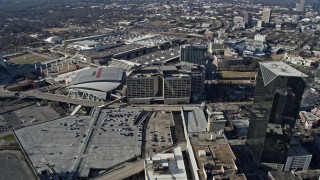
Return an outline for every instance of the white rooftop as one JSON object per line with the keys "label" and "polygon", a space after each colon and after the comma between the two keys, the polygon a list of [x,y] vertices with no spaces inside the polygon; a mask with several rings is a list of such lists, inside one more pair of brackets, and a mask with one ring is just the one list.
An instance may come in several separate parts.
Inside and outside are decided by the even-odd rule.
{"label": "white rooftop", "polygon": [[267,85],[279,76],[294,77],[306,77],[308,76],[304,74],[296,69],[285,63],[281,61],[271,61],[267,62],[260,62],[260,67],[264,83],[265,87]]}
{"label": "white rooftop", "polygon": [[88,40],[84,40],[82,41],[78,41],[73,43],[73,44],[77,44],[78,45],[91,47],[92,46],[98,45],[99,43],[94,41]]}
{"label": "white rooftop", "polygon": [[[171,179],[187,180],[187,176],[181,149],[179,145],[178,147],[174,148],[174,152],[172,153],[167,153],[154,155],[152,158],[147,158],[146,161],[146,179],[150,180]],[[153,161],[160,161],[158,160],[163,160],[162,164],[165,166],[168,166],[168,173],[160,173],[154,172],[152,167],[153,165]]]}

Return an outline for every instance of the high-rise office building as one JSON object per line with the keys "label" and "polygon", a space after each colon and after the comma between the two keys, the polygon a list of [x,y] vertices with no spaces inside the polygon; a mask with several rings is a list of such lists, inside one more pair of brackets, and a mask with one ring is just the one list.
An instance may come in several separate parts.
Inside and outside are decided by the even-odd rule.
{"label": "high-rise office building", "polygon": [[315,2],[313,5],[313,11],[316,12],[320,12],[319,9],[320,11],[320,1],[318,0],[318,2]]}
{"label": "high-rise office building", "polygon": [[247,142],[253,155],[258,162],[274,164],[284,164],[288,141],[290,141],[290,134],[286,130],[294,127],[299,111],[301,101],[305,86],[305,80],[307,76],[299,71],[288,65],[283,62],[275,62],[261,62],[257,78],[256,87],[250,120]]}
{"label": "high-rise office building", "polygon": [[298,10],[303,11],[305,10],[305,0],[300,0],[300,9]]}
{"label": "high-rise office building", "polygon": [[163,94],[164,102],[165,104],[180,103],[189,103],[191,94],[191,78],[189,75],[181,74],[166,74],[164,75],[163,84]]}
{"label": "high-rise office building", "polygon": [[158,74],[148,74],[144,73],[146,74],[138,74],[131,76],[127,78],[127,87],[129,87],[127,91],[127,96],[129,100],[132,99],[139,98],[152,97],[156,97],[158,93],[159,89],[159,86],[158,86],[160,79]]}
{"label": "high-rise office building", "polygon": [[185,61],[191,63],[202,65],[205,64],[208,49],[207,45],[195,45],[185,44],[187,45],[182,45],[180,49],[180,61]]}
{"label": "high-rise office building", "polygon": [[198,65],[185,62],[180,62],[174,66],[170,65],[152,66],[147,67],[135,70],[127,79],[126,82],[127,87],[126,92],[127,99],[129,103],[149,104],[154,102],[161,103],[169,104],[184,103],[189,103],[191,99],[193,101],[198,101],[198,99],[203,97],[204,93],[205,67]]}
{"label": "high-rise office building", "polygon": [[245,13],[244,16],[244,20],[246,28],[252,27],[252,15],[249,13]]}
{"label": "high-rise office building", "polygon": [[265,23],[270,23],[271,13],[271,9],[269,8],[264,8],[262,16],[262,21]]}

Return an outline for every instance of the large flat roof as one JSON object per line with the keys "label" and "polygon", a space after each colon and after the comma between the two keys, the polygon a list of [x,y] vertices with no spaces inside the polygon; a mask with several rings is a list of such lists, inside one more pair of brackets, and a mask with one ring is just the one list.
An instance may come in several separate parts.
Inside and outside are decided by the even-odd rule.
{"label": "large flat roof", "polygon": [[98,45],[100,43],[98,42],[97,42],[89,40],[85,40],[81,41],[78,41],[73,43],[73,44],[78,45],[91,47],[92,46]]}
{"label": "large flat roof", "polygon": [[130,61],[139,63],[143,64],[147,63],[152,64],[158,64],[165,63],[178,58],[180,57],[180,49],[177,47],[173,48],[170,48],[172,49],[166,50],[158,51],[143,55],[144,56],[135,57],[137,58],[130,59]]}
{"label": "large flat roof", "polygon": [[127,52],[133,51],[138,49],[142,49],[146,47],[144,46],[135,44],[132,44],[128,45],[124,45],[108,49],[107,49],[103,51],[95,52],[91,52],[87,51],[83,52],[82,53],[86,56],[97,59],[106,57],[107,56],[117,56]]}
{"label": "large flat roof", "polygon": [[67,172],[75,171],[75,176],[88,177],[91,169],[101,170],[109,168],[134,157],[141,155],[142,134],[141,127],[134,126],[133,123],[138,117],[142,111],[141,109],[132,109],[128,110],[122,109],[104,109],[100,111],[96,110],[95,116],[69,116],[53,121],[39,124],[15,130],[14,132],[25,153],[30,160],[35,171],[39,174],[50,166],[57,172],[59,176],[67,176]]}
{"label": "large flat roof", "polygon": [[[185,167],[183,159],[182,152],[180,146],[173,148],[173,153],[155,154],[157,155],[152,156],[152,158],[148,158],[146,159],[146,163],[147,175],[149,179],[172,179],[187,180],[187,176]],[[164,173],[160,173],[155,171],[153,167],[156,163],[153,161],[162,161],[162,165],[168,167],[168,172]]]}
{"label": "large flat roof", "polygon": [[189,107],[185,106],[184,108],[183,106],[183,112],[185,119],[188,132],[189,133],[198,133],[207,131],[207,122],[204,113],[202,109],[198,107]]}

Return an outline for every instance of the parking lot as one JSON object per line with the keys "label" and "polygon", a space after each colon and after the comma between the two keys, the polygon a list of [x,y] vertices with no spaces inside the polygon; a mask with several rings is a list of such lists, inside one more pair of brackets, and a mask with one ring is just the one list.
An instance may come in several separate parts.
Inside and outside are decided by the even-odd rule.
{"label": "parking lot", "polygon": [[170,128],[174,124],[172,114],[171,112],[157,111],[155,111],[151,116],[147,126],[146,135],[146,156],[151,156],[155,153],[160,151],[165,148],[170,146],[173,145],[171,133]]}
{"label": "parking lot", "polygon": [[18,105],[14,104],[9,107],[3,108],[0,113],[0,133],[2,133],[10,131],[15,128],[17,128],[23,126],[31,125],[32,124],[59,118],[59,114],[55,111],[49,106],[42,106],[38,107],[35,103],[31,102],[22,102]]}
{"label": "parking lot", "polygon": [[14,131],[23,149],[29,158],[38,174],[47,169],[47,164],[54,165],[55,171],[60,172],[59,177],[66,177],[68,173],[77,169],[77,174],[82,177],[89,177],[90,171],[94,169],[98,172],[106,169],[128,160],[137,158],[141,155],[142,135],[142,131],[143,127],[134,125],[135,120],[139,121],[139,117],[143,110],[141,109],[131,109],[129,110],[117,108],[118,109],[109,109],[95,110],[94,116],[67,116],[56,120],[22,128]]}

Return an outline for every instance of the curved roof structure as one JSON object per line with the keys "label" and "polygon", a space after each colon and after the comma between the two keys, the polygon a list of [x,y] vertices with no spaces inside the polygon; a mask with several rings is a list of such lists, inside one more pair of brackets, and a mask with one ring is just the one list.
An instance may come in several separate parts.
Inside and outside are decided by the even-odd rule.
{"label": "curved roof structure", "polygon": [[72,80],[67,88],[69,92],[69,96],[83,98],[96,101],[99,100],[106,100],[106,94],[110,91],[115,89],[125,80],[126,76],[124,69],[119,67],[99,67],[97,68],[90,68],[86,70],[79,72],[76,77]]}
{"label": "curved roof structure", "polygon": [[60,43],[62,40],[62,38],[58,36],[53,36],[48,38],[44,41],[51,43]]}

